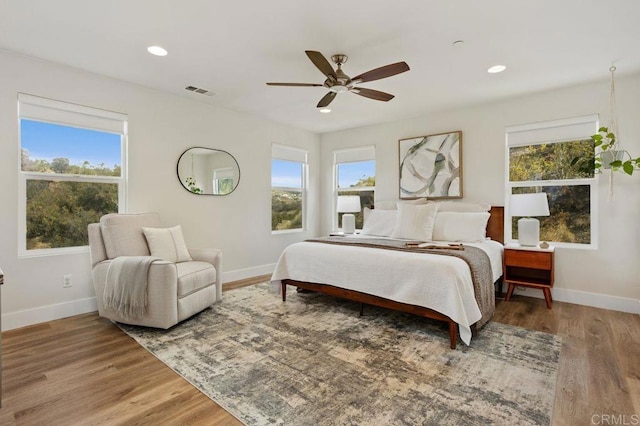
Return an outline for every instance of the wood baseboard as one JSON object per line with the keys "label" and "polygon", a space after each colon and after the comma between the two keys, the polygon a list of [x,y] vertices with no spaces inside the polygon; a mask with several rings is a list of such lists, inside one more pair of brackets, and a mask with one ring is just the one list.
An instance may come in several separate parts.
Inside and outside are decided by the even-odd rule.
{"label": "wood baseboard", "polygon": [[222,284],[222,290],[225,291],[236,289],[265,282],[270,280],[271,274],[262,275],[226,283]]}

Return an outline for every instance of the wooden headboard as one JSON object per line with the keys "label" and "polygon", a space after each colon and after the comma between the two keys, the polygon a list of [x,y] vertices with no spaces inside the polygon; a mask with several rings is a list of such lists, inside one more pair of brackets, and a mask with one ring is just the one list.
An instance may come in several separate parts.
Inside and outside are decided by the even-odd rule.
{"label": "wooden headboard", "polygon": [[492,206],[490,210],[490,217],[487,226],[487,230],[486,235],[492,239],[501,243],[504,244],[504,206]]}

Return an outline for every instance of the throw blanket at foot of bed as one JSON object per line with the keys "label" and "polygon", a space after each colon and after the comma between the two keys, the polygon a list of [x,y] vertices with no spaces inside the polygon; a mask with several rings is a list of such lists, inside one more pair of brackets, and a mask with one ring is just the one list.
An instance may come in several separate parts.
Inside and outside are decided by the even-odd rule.
{"label": "throw blanket at foot of bed", "polygon": [[495,296],[490,259],[482,249],[466,245],[456,245],[448,249],[446,245],[433,245],[438,248],[428,246],[424,248],[416,247],[414,242],[409,242],[402,240],[395,240],[371,238],[347,238],[340,236],[305,240],[309,242],[314,242],[327,244],[346,245],[381,249],[450,256],[457,257],[465,261],[469,266],[473,283],[475,298],[482,316],[477,322],[475,327],[480,328],[489,321],[495,310]]}

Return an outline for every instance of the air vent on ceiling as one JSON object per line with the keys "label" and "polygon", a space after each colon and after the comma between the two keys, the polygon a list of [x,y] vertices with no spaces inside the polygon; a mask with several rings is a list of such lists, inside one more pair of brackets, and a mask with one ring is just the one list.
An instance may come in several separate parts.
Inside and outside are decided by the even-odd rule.
{"label": "air vent on ceiling", "polygon": [[215,93],[211,91],[206,89],[200,88],[193,86],[190,85],[185,87],[185,90],[196,93],[201,94],[208,96],[213,96],[214,94]]}

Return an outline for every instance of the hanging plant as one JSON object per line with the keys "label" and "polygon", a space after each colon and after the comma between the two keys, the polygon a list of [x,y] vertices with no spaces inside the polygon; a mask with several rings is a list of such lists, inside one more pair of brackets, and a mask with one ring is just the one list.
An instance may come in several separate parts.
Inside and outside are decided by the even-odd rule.
{"label": "hanging plant", "polygon": [[[613,172],[619,171],[628,175],[632,175],[635,170],[640,169],[640,157],[633,158],[629,152],[623,149],[616,137],[617,129],[617,119],[615,109],[616,105],[614,73],[617,67],[611,66],[609,70],[611,74],[610,113],[610,127],[600,127],[597,133],[591,136],[591,140],[594,144],[596,151],[593,161],[589,159],[577,157],[571,161],[571,165],[577,167],[582,172],[589,174],[593,174],[602,173],[602,169],[609,169]],[[611,179],[610,186],[612,188],[613,181]],[[611,188],[610,195],[612,195],[612,190]]]}
{"label": "hanging plant", "polygon": [[615,134],[609,131],[608,127],[601,127],[597,134],[591,135],[591,140],[597,150],[592,165],[583,158],[576,157],[572,161],[571,165],[578,165],[581,171],[597,173],[602,173],[602,169],[610,169],[614,172],[619,171],[628,175],[632,175],[635,170],[640,169],[640,157],[634,158],[618,144]]}

